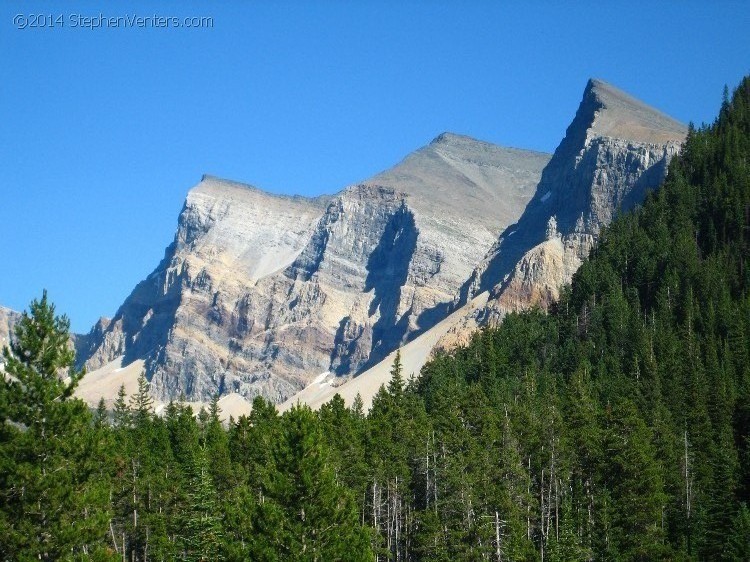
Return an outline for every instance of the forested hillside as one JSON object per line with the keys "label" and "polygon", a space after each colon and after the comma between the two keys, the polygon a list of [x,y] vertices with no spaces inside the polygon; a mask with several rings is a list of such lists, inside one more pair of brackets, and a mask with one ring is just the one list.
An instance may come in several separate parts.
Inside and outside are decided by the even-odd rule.
{"label": "forested hillside", "polygon": [[74,364],[67,347],[67,325],[45,298],[33,304],[18,326],[14,346],[5,352],[7,377],[0,386],[0,552],[2,560],[429,560],[433,562],[459,560],[750,560],[750,233],[750,78],[745,78],[731,98],[726,95],[715,124],[691,130],[681,156],[672,161],[666,183],[634,211],[614,220],[553,310],[508,315],[501,327],[478,332],[469,346],[430,362],[414,380],[395,363],[392,380],[376,397],[368,414],[357,404],[348,409],[338,396],[316,413],[303,406],[279,416],[272,404],[256,398],[252,414],[222,427],[216,407],[196,415],[188,408],[173,403],[161,417],[154,414],[144,378],[135,397],[120,396],[115,411],[90,414],[81,402],[68,398],[79,374],[60,382],[59,371]]}

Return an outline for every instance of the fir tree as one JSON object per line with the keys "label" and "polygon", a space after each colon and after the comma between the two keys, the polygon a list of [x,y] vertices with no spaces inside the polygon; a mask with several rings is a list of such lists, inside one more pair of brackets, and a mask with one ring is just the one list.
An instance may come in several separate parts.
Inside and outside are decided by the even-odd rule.
{"label": "fir tree", "polygon": [[113,423],[116,428],[125,428],[130,426],[132,419],[131,411],[126,401],[127,394],[126,393],[124,384],[121,384],[118,390],[117,398],[114,404],[113,417]]}
{"label": "fir tree", "polygon": [[[137,382],[138,386],[135,394],[130,397],[130,409],[133,420],[136,426],[144,424],[150,417],[153,413],[153,399],[149,392],[150,385],[143,371],[139,374]],[[120,398],[125,399],[118,394],[118,401]]]}
{"label": "fir tree", "polygon": [[14,336],[9,347],[3,349],[6,375],[1,384],[9,419],[31,428],[43,422],[45,415],[55,402],[60,402],[69,398],[84,373],[73,368],[75,353],[69,343],[69,321],[65,316],[59,317],[55,315],[55,307],[47,299],[46,290],[40,301],[32,301],[29,312],[24,312],[14,331]]}
{"label": "fir tree", "polygon": [[361,527],[351,496],[345,488],[337,484],[315,416],[308,407],[296,406],[282,418],[282,433],[273,448],[274,463],[277,468],[268,475],[264,483],[264,495],[256,520],[258,533],[255,538],[254,553],[257,560],[321,561],[333,560],[372,561],[367,532]]}
{"label": "fir tree", "polygon": [[205,446],[199,446],[195,453],[188,480],[187,503],[182,518],[183,522],[181,535],[182,553],[181,558],[186,561],[197,562],[211,562],[223,559],[222,550],[222,539],[223,535],[222,520],[219,510],[220,505],[211,475],[208,454]]}
{"label": "fir tree", "polygon": [[395,356],[390,373],[391,377],[389,381],[387,389],[390,395],[398,400],[401,396],[403,394],[405,383],[404,383],[403,368],[401,360],[401,351],[398,349]]}
{"label": "fir tree", "polygon": [[91,431],[92,419],[85,403],[70,397],[83,372],[73,369],[74,355],[69,343],[67,318],[55,316],[55,309],[44,294],[40,301],[34,300],[15,328],[12,345],[3,350],[7,375],[0,380],[0,403],[5,405],[5,416],[13,425],[2,423],[0,427],[0,457],[3,469],[0,478],[0,558],[56,560],[73,556],[106,558],[107,554],[103,546],[108,518],[105,478],[97,464],[102,456],[98,437]]}
{"label": "fir tree", "polygon": [[750,510],[743,502],[734,519],[724,552],[724,559],[729,560],[750,560]]}

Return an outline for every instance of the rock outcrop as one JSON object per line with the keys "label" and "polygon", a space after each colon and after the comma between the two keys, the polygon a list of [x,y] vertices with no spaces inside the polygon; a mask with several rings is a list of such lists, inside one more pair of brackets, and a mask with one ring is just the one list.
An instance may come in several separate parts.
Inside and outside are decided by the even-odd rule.
{"label": "rock outcrop", "polygon": [[206,176],[189,194],[179,218],[177,233],[159,266],[134,290],[111,321],[102,320],[86,338],[85,365],[92,371],[123,356],[122,365],[143,359],[155,396],[163,399],[184,397],[204,401],[216,394],[238,393],[248,399],[260,394],[279,403],[303,388],[316,376],[327,371],[346,377],[378,362],[400,344],[425,331],[445,317],[462,285],[505,227],[518,220],[535,190],[550,155],[499,147],[446,132],[390,170],[332,196],[313,199],[272,195],[244,185]]}
{"label": "rock outcrop", "polygon": [[491,291],[487,306],[474,312],[450,331],[439,343],[438,348],[447,349],[466,342],[471,332],[479,325],[499,322],[505,313],[539,305],[545,307],[558,296],[559,288],[568,283],[595,243],[602,227],[610,223],[616,213],[627,210],[643,200],[647,190],[656,188],[666,176],[669,160],[678,153],[687,131],[685,126],[602,81],[590,80],[575,117],[545,170],[535,194],[518,223],[507,228],[464,285],[460,298],[461,303],[484,291]]}
{"label": "rock outcrop", "polygon": [[370,393],[387,371],[386,359],[396,348],[409,342],[409,361],[418,366],[436,340],[442,349],[461,344],[478,325],[500,321],[506,312],[552,302],[594,246],[600,231],[620,211],[629,209],[661,182],[686,133],[686,127],[607,84],[591,80],[576,115],[554,155],[504,148],[446,132],[393,168],[329,197],[310,198],[273,195],[245,185],[206,176],[187,196],[174,239],[157,268],[137,286],[112,319],[101,319],[88,335],[75,339],[78,350],[89,371],[105,366],[109,375],[122,376],[129,365],[143,364],[157,398],[207,401],[212,396],[234,394],[250,399],[259,394],[279,404],[303,389],[319,398],[333,386],[364,372],[346,385],[353,396],[360,378]]}
{"label": "rock outcrop", "polygon": [[2,354],[2,349],[10,343],[10,338],[13,332],[15,325],[21,317],[21,314],[8,308],[0,306],[0,367],[4,362]]}

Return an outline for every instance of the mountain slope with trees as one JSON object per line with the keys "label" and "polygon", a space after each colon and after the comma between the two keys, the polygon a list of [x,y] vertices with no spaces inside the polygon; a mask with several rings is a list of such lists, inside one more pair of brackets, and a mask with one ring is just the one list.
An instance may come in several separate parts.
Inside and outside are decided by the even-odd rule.
{"label": "mountain slope with trees", "polygon": [[672,161],[666,182],[638,208],[614,220],[553,308],[508,315],[500,327],[477,332],[468,346],[429,362],[415,380],[406,377],[397,354],[390,383],[378,392],[367,414],[358,400],[350,409],[337,396],[315,413],[303,405],[279,416],[273,404],[257,397],[251,414],[221,426],[217,402],[196,416],[190,408],[173,402],[162,417],[155,416],[145,377],[129,400],[122,391],[111,418],[102,407],[94,415],[70,395],[79,373],[61,383],[58,374],[72,365],[64,319],[57,319],[45,296],[21,319],[13,346],[5,352],[7,376],[0,385],[0,559],[199,560],[542,560],[747,560],[750,549],[750,239],[750,78],[744,79],[731,98],[726,95],[716,122],[690,130],[683,153]]}

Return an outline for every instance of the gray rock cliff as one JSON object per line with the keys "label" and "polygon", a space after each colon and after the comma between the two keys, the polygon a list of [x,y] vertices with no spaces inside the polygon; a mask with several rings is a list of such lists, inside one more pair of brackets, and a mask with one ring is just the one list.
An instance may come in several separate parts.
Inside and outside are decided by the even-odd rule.
{"label": "gray rock cliff", "polygon": [[463,284],[503,230],[518,219],[535,190],[550,155],[499,147],[447,132],[388,171],[330,197],[312,199],[271,195],[248,186],[206,176],[189,194],[179,218],[176,236],[158,267],[136,287],[110,322],[101,321],[86,338],[85,366],[91,371],[123,355],[125,364],[143,358],[153,391],[161,399],[185,397],[198,400],[235,392],[249,399],[259,394],[280,403],[326,370],[347,377],[377,362],[397,346],[441,321]]}
{"label": "gray rock cliff", "polygon": [[0,306],[0,366],[5,362],[2,356],[2,349],[6,346],[10,344],[10,339],[15,325],[21,317],[21,314],[11,309]]}
{"label": "gray rock cliff", "polygon": [[112,320],[101,319],[89,334],[75,341],[89,371],[121,357],[123,366],[143,359],[155,396],[165,400],[183,395],[192,400],[208,400],[212,395],[236,393],[250,400],[259,394],[277,403],[288,399],[323,374],[342,380],[367,371],[399,346],[423,334],[480,293],[490,293],[487,303],[462,316],[437,345],[446,349],[463,342],[478,325],[500,321],[505,313],[554,300],[595,244],[600,231],[617,214],[640,202],[647,190],[659,186],[687,131],[683,125],[601,81],[589,81],[577,113],[554,155],[500,147],[446,132],[390,169],[334,195],[314,199],[273,195],[242,184],[206,176],[187,196],[174,239],[157,268],[133,290]]}
{"label": "gray rock cliff", "polygon": [[486,307],[475,312],[443,338],[438,347],[444,349],[466,342],[470,333],[477,325],[499,322],[506,312],[536,305],[546,306],[557,297],[560,288],[571,281],[573,275],[595,244],[601,228],[609,223],[618,212],[626,211],[644,199],[647,190],[657,188],[666,176],[669,161],[678,153],[688,130],[685,126],[617,89],[598,80],[591,80],[587,85],[575,117],[543,173],[535,194],[518,222],[505,230],[463,286],[459,299],[461,303],[484,291],[490,291],[490,299]]}

